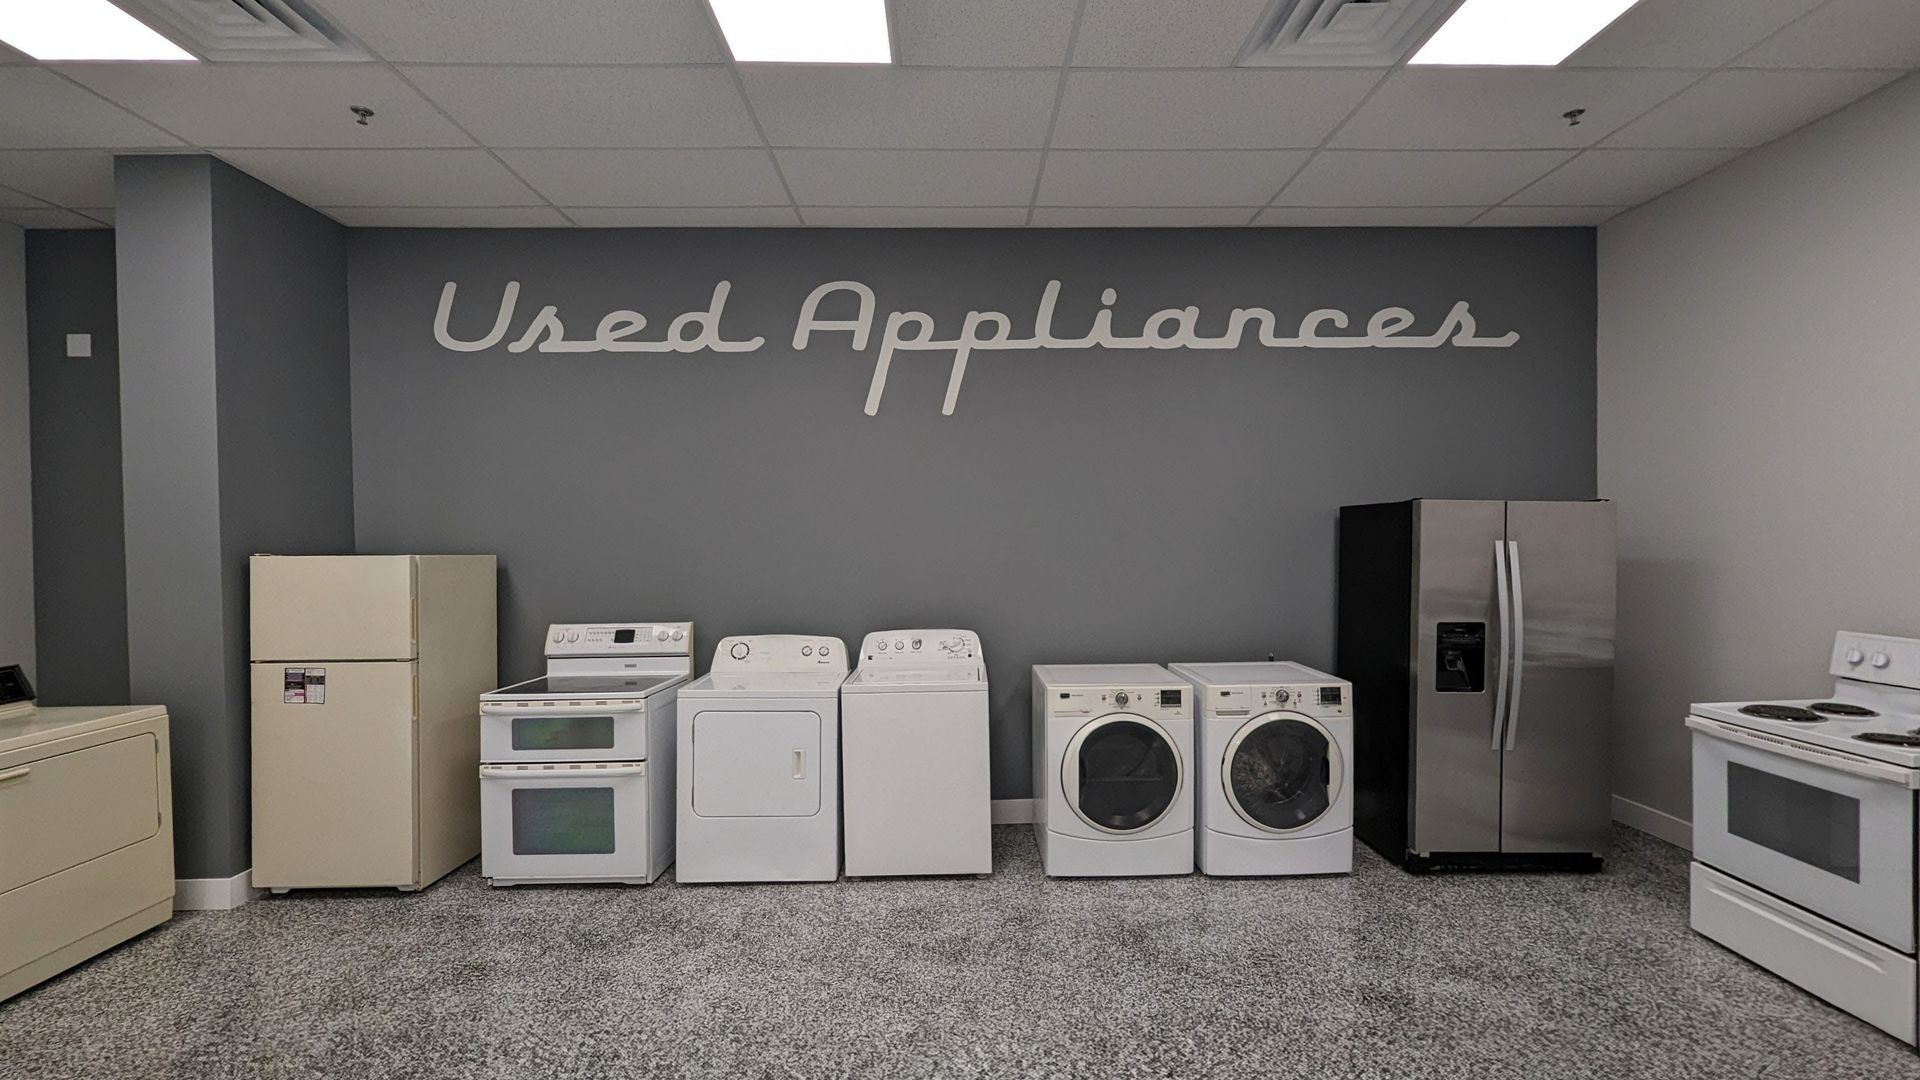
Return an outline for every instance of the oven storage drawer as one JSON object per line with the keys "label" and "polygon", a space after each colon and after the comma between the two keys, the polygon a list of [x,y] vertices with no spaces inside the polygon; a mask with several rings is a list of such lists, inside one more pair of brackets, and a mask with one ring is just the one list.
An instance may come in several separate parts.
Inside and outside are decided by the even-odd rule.
{"label": "oven storage drawer", "polygon": [[1920,1003],[1916,998],[1916,961],[1697,862],[1692,864],[1690,922],[1695,930],[1813,994],[1913,1045]]}

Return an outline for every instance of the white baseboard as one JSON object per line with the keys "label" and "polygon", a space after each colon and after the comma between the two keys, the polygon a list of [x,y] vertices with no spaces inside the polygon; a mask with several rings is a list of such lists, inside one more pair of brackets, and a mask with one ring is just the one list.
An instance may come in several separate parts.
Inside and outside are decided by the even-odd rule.
{"label": "white baseboard", "polygon": [[174,906],[176,910],[233,910],[258,897],[264,891],[252,887],[250,870],[227,878],[175,879]]}
{"label": "white baseboard", "polygon": [[1028,824],[1033,823],[1033,799],[996,799],[992,801],[992,821],[993,825]]}
{"label": "white baseboard", "polygon": [[1612,816],[1614,820],[1689,851],[1692,851],[1692,827],[1689,821],[1615,794],[1612,798]]}

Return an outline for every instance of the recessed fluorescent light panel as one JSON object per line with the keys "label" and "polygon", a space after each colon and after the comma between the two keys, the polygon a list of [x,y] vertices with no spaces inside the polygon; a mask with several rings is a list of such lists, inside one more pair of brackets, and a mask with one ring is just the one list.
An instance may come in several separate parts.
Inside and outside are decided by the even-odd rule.
{"label": "recessed fluorescent light panel", "polygon": [[0,41],[41,61],[195,61],[195,57],[107,0],[0,0]]}
{"label": "recessed fluorescent light panel", "polygon": [[885,0],[709,0],[717,21],[737,62],[844,64],[891,64],[892,54]]}
{"label": "recessed fluorescent light panel", "polygon": [[1467,0],[1409,62],[1413,65],[1493,66],[1554,66],[1560,64],[1639,1],[1635,0]]}

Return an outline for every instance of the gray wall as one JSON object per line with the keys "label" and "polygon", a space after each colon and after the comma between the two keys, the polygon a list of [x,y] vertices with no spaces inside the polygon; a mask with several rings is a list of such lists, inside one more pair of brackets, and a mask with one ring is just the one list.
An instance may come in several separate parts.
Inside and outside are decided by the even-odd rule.
{"label": "gray wall", "polygon": [[1920,523],[1911,463],[1920,458],[1920,371],[1909,314],[1920,291],[1920,216],[1913,207],[1914,176],[1920,175],[1920,80],[1911,77],[1603,227],[1599,238],[1600,493],[1620,501],[1621,551],[1615,790],[1624,798],[1665,815],[1681,837],[1691,816],[1685,710],[1690,701],[1822,695],[1832,686],[1825,665],[1837,629],[1920,635],[1920,574],[1914,573]]}
{"label": "gray wall", "polygon": [[337,225],[209,157],[120,157],[116,177],[129,659],[132,696],[166,704],[173,711],[178,870],[181,877],[230,877],[248,866],[248,772],[245,590],[247,553],[351,550],[352,526],[345,351],[345,233]]}
{"label": "gray wall", "polygon": [[33,585],[33,520],[26,510],[31,501],[29,360],[26,346],[25,261],[22,229],[0,222],[0,665],[21,663],[32,677],[36,674]]}
{"label": "gray wall", "polygon": [[[1591,230],[681,231],[355,231],[351,254],[355,524],[361,551],[493,552],[503,559],[503,678],[537,674],[548,621],[685,617],[697,620],[702,666],[723,634],[820,631],[849,639],[886,626],[957,625],[982,632],[994,687],[996,796],[1027,795],[1028,666],[1040,662],[1293,658],[1320,665],[1332,661],[1335,509],[1344,503],[1412,497],[1583,498],[1594,495],[1594,256]],[[1119,289],[1116,326],[1131,334],[1155,308],[1201,304],[1206,332],[1217,332],[1233,306],[1270,305],[1288,328],[1313,307],[1411,307],[1431,329],[1456,300],[1469,299],[1487,332],[1520,331],[1515,349],[1023,352],[976,355],[954,417],[938,415],[950,354],[900,356],[878,416],[861,414],[877,341],[856,354],[843,333],[790,349],[799,304],[815,284],[852,277],[877,289],[876,338],[889,310],[924,309],[950,334],[969,308],[1004,310],[1027,327],[1048,278],[1065,281],[1057,332],[1083,332],[1103,286]],[[454,330],[481,337],[508,279],[525,284],[515,336],[538,306],[555,303],[580,338],[610,309],[641,309],[656,335],[679,312],[703,307],[719,278],[734,283],[724,325],[728,337],[766,336],[760,352],[729,356],[454,353],[436,346],[431,327],[443,283],[462,283]]]}
{"label": "gray wall", "polygon": [[[43,705],[122,704],[129,700],[127,638],[114,233],[104,230],[37,230],[27,236],[29,353],[33,380],[34,597],[39,663],[37,687]],[[67,334],[92,334],[92,357],[72,359],[65,354]]]}

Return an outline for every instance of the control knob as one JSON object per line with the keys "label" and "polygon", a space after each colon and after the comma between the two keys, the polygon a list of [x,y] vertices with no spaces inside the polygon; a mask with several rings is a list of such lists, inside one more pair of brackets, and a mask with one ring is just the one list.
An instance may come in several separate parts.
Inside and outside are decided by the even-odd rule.
{"label": "control knob", "polygon": [[1874,668],[1879,669],[1885,669],[1891,664],[1891,658],[1886,652],[1876,652],[1871,658],[1871,663]]}
{"label": "control knob", "polygon": [[675,629],[672,633],[672,639],[675,641],[683,640],[685,636],[685,631],[682,629]]}
{"label": "control knob", "polygon": [[1858,647],[1850,650],[1845,654],[1845,660],[1848,665],[1857,665],[1861,663],[1865,660],[1865,655]]}
{"label": "control knob", "polygon": [[877,651],[886,651],[889,649],[889,645],[886,640],[882,640],[877,643]]}
{"label": "control knob", "polygon": [[1277,704],[1286,704],[1290,702],[1292,697],[1292,692],[1287,689],[1277,689],[1274,694],[1274,698]]}
{"label": "control knob", "polygon": [[667,641],[669,637],[669,631],[664,628],[660,628],[656,633],[656,639],[659,641]]}
{"label": "control knob", "polygon": [[730,649],[730,654],[733,659],[739,660],[743,660],[749,655],[750,647],[746,642],[735,642]]}
{"label": "control knob", "polygon": [[553,643],[561,643],[565,638],[565,631],[560,628],[555,628],[552,632],[551,639]]}
{"label": "control knob", "polygon": [[829,656],[829,646],[823,644],[819,646],[817,651],[819,656],[824,657]]}
{"label": "control knob", "polygon": [[1116,691],[1113,696],[1113,700],[1115,705],[1123,708],[1129,705],[1131,698],[1127,691]]}
{"label": "control knob", "polygon": [[915,638],[911,640],[911,649],[918,650],[922,648],[923,642],[921,638]]}

